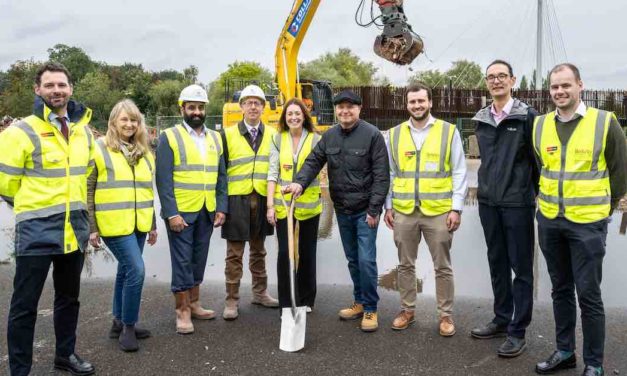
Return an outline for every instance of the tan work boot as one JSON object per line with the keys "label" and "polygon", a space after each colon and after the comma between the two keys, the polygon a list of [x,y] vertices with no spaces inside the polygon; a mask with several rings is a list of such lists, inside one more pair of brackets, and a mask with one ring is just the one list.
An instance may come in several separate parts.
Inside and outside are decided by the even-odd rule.
{"label": "tan work boot", "polygon": [[393,322],[392,325],[392,329],[397,330],[402,330],[407,329],[409,325],[415,322],[414,315],[414,311],[406,310],[402,310],[396,317]]}
{"label": "tan work boot", "polygon": [[229,321],[234,320],[238,318],[238,301],[234,300],[226,300],[225,303],[225,307],[223,313],[223,319]]}
{"label": "tan work boot", "polygon": [[214,311],[205,309],[201,305],[199,299],[199,284],[190,289],[190,299],[191,317],[194,319],[205,320],[209,320],[214,319],[216,315]]}
{"label": "tan work boot", "polygon": [[176,307],[176,332],[179,334],[190,334],[194,332],[194,328],[191,319],[190,297],[189,290],[185,291],[179,292],[174,293],[175,297]]}
{"label": "tan work boot", "polygon": [[277,299],[273,298],[266,290],[259,294],[254,294],[252,302],[252,304],[262,305],[262,306],[270,308],[275,308],[279,307],[279,303]]}
{"label": "tan work boot", "polygon": [[343,309],[339,311],[339,315],[340,319],[345,320],[354,320],[359,318],[363,316],[364,310],[363,305],[358,303],[353,303],[350,307]]}
{"label": "tan work boot", "polygon": [[378,328],[378,323],[377,312],[365,312],[362,319],[361,324],[361,330],[365,332],[373,332],[377,330]]}
{"label": "tan work boot", "polygon": [[445,316],[440,318],[439,331],[441,336],[449,337],[454,335],[456,332],[455,325],[451,316]]}

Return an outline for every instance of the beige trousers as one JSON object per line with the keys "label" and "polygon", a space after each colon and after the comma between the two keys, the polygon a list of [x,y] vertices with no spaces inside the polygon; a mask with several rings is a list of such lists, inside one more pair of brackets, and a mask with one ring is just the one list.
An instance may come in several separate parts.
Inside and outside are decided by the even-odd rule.
{"label": "beige trousers", "polygon": [[440,317],[452,315],[454,296],[454,280],[450,254],[453,234],[447,230],[446,221],[448,213],[431,217],[423,215],[417,207],[413,214],[407,215],[394,211],[394,241],[398,249],[399,264],[398,269],[398,283],[401,300],[402,310],[414,310],[416,299],[416,278],[415,265],[417,258],[419,243],[423,235],[432,257],[435,273],[437,307]]}

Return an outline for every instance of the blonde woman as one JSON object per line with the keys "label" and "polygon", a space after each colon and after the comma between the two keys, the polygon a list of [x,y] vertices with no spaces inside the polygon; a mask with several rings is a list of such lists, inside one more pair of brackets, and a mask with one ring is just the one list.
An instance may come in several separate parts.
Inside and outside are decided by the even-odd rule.
{"label": "blonde woman", "polygon": [[88,180],[88,207],[90,215],[90,243],[98,249],[101,238],[118,261],[118,267],[113,298],[113,323],[110,333],[110,338],[118,338],[122,351],[136,351],[138,347],[137,339],[148,338],[151,332],[135,327],[138,317],[145,272],[142,256],[143,248],[147,236],[149,245],[154,245],[157,238],[153,201],[154,158],[148,146],[148,136],[143,116],[133,101],[126,99],[115,104],[110,114],[106,136],[98,140],[95,155],[95,168]]}

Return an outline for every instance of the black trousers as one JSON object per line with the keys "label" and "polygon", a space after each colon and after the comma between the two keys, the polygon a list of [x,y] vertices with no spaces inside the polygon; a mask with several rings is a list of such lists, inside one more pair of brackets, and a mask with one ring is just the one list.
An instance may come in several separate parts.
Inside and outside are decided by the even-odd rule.
{"label": "black trousers", "polygon": [[80,250],[64,255],[22,256],[16,257],[16,270],[14,280],[14,289],[11,301],[8,322],[7,339],[11,376],[17,376],[28,375],[31,370],[35,322],[36,324],[38,303],[51,265],[53,265],[54,303],[54,325],[56,341],[56,356],[67,357],[75,352],[76,332],[79,310],[80,275],[84,264],[84,255]]}
{"label": "black trousers", "polygon": [[[512,208],[491,206],[479,204],[479,213],[488,249],[488,258],[492,285],[494,296],[494,323],[501,326],[508,326],[508,335],[518,338],[524,338],[528,326],[532,318],[533,304],[533,262],[534,240],[534,208],[530,207]],[[512,282],[512,270],[515,275]]]}
{"label": "black trousers", "polygon": [[[296,276],[296,306],[314,306],[316,293],[316,260],[317,238],[320,215],[316,216],[304,221],[299,221],[298,256],[299,260]],[[277,235],[279,248],[277,262],[277,268],[279,301],[280,307],[291,307],[290,291],[289,268],[289,256],[287,227],[287,219],[277,220]]]}
{"label": "black trousers", "polygon": [[547,219],[539,211],[537,215],[540,246],[545,258],[552,285],[552,293],[554,316],[556,328],[556,341],[558,350],[567,351],[575,351],[575,332],[577,317],[575,292],[576,290],[580,308],[583,334],[583,355],[585,364],[595,367],[603,366],[605,331],[605,316],[600,286],[602,278],[602,269],[607,233],[607,220],[586,224],[576,224],[564,218]]}

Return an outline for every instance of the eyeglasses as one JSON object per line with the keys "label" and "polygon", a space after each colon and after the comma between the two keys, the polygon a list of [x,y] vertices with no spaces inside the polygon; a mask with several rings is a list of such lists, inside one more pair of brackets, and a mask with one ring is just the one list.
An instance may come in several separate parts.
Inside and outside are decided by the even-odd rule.
{"label": "eyeglasses", "polygon": [[245,101],[242,103],[244,106],[251,107],[263,107],[263,104],[259,101],[252,101],[248,100],[250,101]]}
{"label": "eyeglasses", "polygon": [[502,82],[511,76],[508,76],[510,75],[503,73],[501,73],[497,75],[489,75],[485,77],[486,81],[490,82],[494,82],[497,80],[500,82]]}

